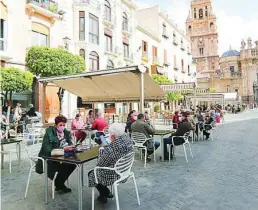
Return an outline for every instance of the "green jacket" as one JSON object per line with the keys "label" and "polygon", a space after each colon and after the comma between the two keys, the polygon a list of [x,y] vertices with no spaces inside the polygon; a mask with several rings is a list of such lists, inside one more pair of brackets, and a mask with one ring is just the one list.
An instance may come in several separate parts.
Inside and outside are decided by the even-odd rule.
{"label": "green jacket", "polygon": [[[51,152],[53,149],[57,149],[60,148],[60,142],[57,136],[57,132],[55,126],[50,126],[50,127],[46,129],[46,132],[44,136],[42,145],[41,149],[39,153],[39,157],[46,156],[51,156]],[[69,144],[67,145],[72,145],[71,136],[71,132],[66,129],[64,131],[64,135],[67,143]]]}

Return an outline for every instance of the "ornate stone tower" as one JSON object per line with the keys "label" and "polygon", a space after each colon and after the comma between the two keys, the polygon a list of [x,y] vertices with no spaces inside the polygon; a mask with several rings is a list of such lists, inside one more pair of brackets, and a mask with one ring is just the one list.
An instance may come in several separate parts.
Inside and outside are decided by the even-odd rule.
{"label": "ornate stone tower", "polygon": [[204,87],[209,87],[213,86],[213,81],[216,74],[214,73],[218,73],[218,63],[219,58],[218,51],[218,36],[216,22],[216,17],[213,13],[212,8],[212,4],[211,0],[191,0],[191,8],[186,23],[186,28],[187,34],[191,40],[191,46],[193,58],[195,58],[197,62],[197,80],[200,85]]}

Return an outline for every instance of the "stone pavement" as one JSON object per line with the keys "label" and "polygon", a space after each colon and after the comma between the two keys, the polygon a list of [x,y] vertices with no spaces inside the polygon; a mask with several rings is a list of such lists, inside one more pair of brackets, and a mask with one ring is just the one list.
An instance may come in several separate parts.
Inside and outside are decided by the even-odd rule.
{"label": "stone pavement", "polygon": [[[252,119],[236,123],[227,123],[219,126],[219,132],[214,141],[201,141],[191,144],[194,156],[194,159],[189,158],[189,165],[185,161],[182,148],[177,148],[176,153],[176,158],[171,162],[160,162],[147,164],[146,170],[138,159],[137,155],[133,169],[135,173],[141,201],[141,206],[138,206],[132,182],[119,186],[119,192],[120,206],[121,210],[179,210],[227,210],[231,209],[238,210],[256,210],[258,205],[258,157],[257,153],[258,147],[258,132],[257,128],[258,124],[258,119]],[[70,194],[62,194],[56,193],[56,198],[50,201],[48,205],[44,205],[44,186],[43,184],[44,176],[33,173],[27,199],[24,199],[24,193],[29,170],[29,163],[24,157],[22,163],[22,170],[18,172],[17,162],[14,156],[13,167],[13,173],[9,175],[7,162],[5,162],[5,167],[2,171],[1,201],[3,210],[53,210],[77,210],[77,198],[76,173],[74,173],[70,179],[70,185],[74,191]],[[84,186],[84,195],[83,210],[91,209],[91,189]],[[110,200],[107,205],[101,205],[96,202],[95,210],[115,210],[115,200]],[[93,161],[85,167],[85,178],[88,170],[93,168],[96,162]],[[257,116],[257,110],[249,116]]]}

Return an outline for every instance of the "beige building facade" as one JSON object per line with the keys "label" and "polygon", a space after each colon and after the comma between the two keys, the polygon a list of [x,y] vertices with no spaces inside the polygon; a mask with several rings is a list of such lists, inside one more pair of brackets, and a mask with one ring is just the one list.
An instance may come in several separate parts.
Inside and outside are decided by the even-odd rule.
{"label": "beige building facade", "polygon": [[212,0],[192,0],[191,2],[189,15],[186,22],[186,29],[187,35],[191,40],[191,52],[193,57],[196,61],[197,65],[197,78],[198,86],[202,88],[210,88],[209,84],[213,79],[213,74],[219,69],[218,62],[219,58],[218,51],[218,40],[217,23],[217,19],[213,12],[212,5]]}

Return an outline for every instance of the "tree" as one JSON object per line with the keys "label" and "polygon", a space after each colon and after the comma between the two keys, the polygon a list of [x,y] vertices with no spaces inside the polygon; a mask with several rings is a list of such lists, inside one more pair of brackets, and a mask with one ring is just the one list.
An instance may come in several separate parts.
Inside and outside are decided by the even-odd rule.
{"label": "tree", "polygon": [[164,75],[152,74],[152,77],[155,82],[160,85],[172,84],[174,83],[165,76]]}
{"label": "tree", "polygon": [[[33,46],[28,51],[26,57],[26,63],[29,71],[30,71],[37,76],[45,77],[62,75],[66,75],[78,73],[85,71],[85,62],[83,58],[79,55],[75,55],[63,49],[51,48],[47,47]],[[61,102],[63,97],[64,91],[62,88],[59,88],[58,94],[60,103],[60,112],[61,110]]]}
{"label": "tree", "polygon": [[208,92],[211,93],[215,93],[216,91],[216,89],[214,88],[209,88]]}
{"label": "tree", "polygon": [[171,92],[167,93],[167,100],[170,101],[177,101],[181,99],[182,98],[182,94],[180,93],[174,92]]}
{"label": "tree", "polygon": [[32,87],[33,79],[33,74],[29,72],[21,70],[17,68],[11,67],[7,68],[3,67],[2,69],[1,67],[1,87],[5,97],[5,100],[8,100],[8,95],[11,102],[12,98],[12,94],[13,92],[17,93],[25,91],[30,91]]}

